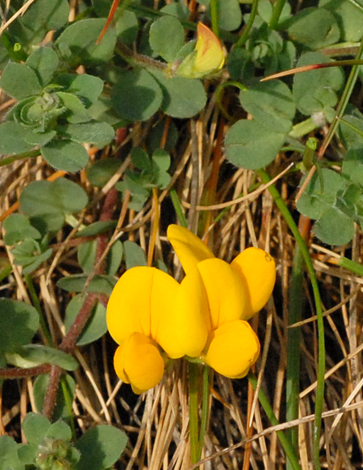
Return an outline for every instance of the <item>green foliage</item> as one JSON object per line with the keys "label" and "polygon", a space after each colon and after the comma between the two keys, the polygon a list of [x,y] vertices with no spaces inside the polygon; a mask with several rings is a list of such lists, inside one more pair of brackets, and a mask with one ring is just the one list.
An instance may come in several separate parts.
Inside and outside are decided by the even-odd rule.
{"label": "green foliage", "polygon": [[[97,303],[93,309],[91,316],[77,342],[78,347],[94,342],[105,334],[107,330],[106,317],[106,309],[101,303]],[[67,332],[76,319],[78,314],[84,303],[85,295],[79,294],[74,296],[67,307],[64,322],[65,327]]]}
{"label": "green foliage", "polygon": [[24,302],[2,298],[0,300],[0,353],[8,353],[16,352],[23,346],[29,344],[39,327],[39,315],[35,308]]}
{"label": "green foliage", "polygon": [[149,197],[152,188],[157,188],[164,189],[170,181],[170,176],[167,172],[170,165],[170,155],[165,150],[159,149],[155,150],[150,158],[146,151],[136,146],[131,153],[132,161],[136,170],[127,170],[124,181],[116,184],[116,188],[123,193],[127,190],[130,192],[131,196],[129,207],[137,211],[141,209]]}
{"label": "green foliage", "polygon": [[166,62],[170,62],[174,61],[179,51],[182,47],[184,43],[184,29],[178,19],[172,16],[164,16],[154,22],[150,28],[149,39],[150,45],[155,54],[156,54],[163,58]]}
{"label": "green foliage", "polygon": [[127,441],[126,435],[121,431],[111,426],[103,425],[90,429],[76,442],[72,442],[72,430],[62,419],[52,423],[44,416],[37,413],[29,412],[22,423],[22,428],[29,444],[18,444],[8,436],[0,436],[0,468],[4,470],[23,470],[32,468],[39,470],[81,470],[91,468],[95,470],[105,470],[113,465],[125,448]]}

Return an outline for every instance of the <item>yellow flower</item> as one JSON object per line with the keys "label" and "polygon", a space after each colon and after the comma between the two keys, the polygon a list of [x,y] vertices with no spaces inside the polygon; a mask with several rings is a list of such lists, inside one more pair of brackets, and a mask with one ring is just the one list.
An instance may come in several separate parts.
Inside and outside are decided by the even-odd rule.
{"label": "yellow flower", "polygon": [[180,357],[181,352],[191,357],[199,357],[221,374],[231,378],[239,378],[246,375],[250,367],[257,359],[260,348],[258,338],[246,320],[263,307],[270,296],[275,282],[275,264],[271,256],[261,249],[249,248],[243,252],[230,264],[216,258],[200,239],[187,229],[174,225],[169,225],[167,236],[187,273],[178,290],[174,310],[175,336],[172,344],[168,344],[170,357]]}
{"label": "yellow flower", "polygon": [[107,308],[107,323],[110,334],[119,345],[114,357],[114,364],[117,375],[126,383],[130,383],[135,393],[141,393],[157,385],[163,376],[164,368],[164,351],[168,354],[169,334],[173,332],[172,314],[179,285],[171,276],[155,268],[147,267],[134,267],[124,273],[117,283],[110,297]]}
{"label": "yellow flower", "polygon": [[202,23],[200,21],[197,26],[197,40],[195,50],[184,59],[177,69],[177,75],[187,78],[201,78],[218,71],[222,69],[225,59],[222,47],[220,41],[210,29]]}

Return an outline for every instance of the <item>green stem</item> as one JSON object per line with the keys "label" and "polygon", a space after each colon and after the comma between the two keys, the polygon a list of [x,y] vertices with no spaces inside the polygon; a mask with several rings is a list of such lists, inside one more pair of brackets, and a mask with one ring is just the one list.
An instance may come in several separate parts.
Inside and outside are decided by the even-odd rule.
{"label": "green stem", "polygon": [[311,132],[315,129],[319,127],[319,125],[315,123],[311,117],[307,119],[294,125],[291,131],[288,135],[293,138],[298,138],[303,136]]}
{"label": "green stem", "polygon": [[40,155],[40,151],[38,150],[34,150],[32,151],[26,152],[9,157],[1,159],[0,162],[0,167],[8,165],[14,162],[14,161],[21,160],[23,159],[36,157]]}
{"label": "green stem", "polygon": [[339,122],[342,117],[344,113],[357,79],[359,70],[359,64],[357,63],[361,58],[363,54],[363,42],[362,40],[360,47],[354,60],[353,59],[354,64],[349,75],[348,79],[341,98],[338,106],[336,112],[334,119],[332,123],[321,147],[319,150],[319,155],[320,157],[324,154],[326,149],[330,143],[337,129]]}
{"label": "green stem", "polygon": [[199,425],[198,420],[198,371],[199,367],[197,363],[189,362],[189,409],[190,423],[189,427],[190,435],[190,446],[191,464],[193,465],[199,461],[198,457],[199,445],[199,434],[198,429]]}
{"label": "green stem", "polygon": [[[301,332],[301,328],[290,328],[288,331],[287,356],[286,389],[286,417],[287,421],[291,421],[297,419],[299,414],[300,362],[300,352]],[[289,315],[288,324],[291,325],[300,321],[302,312],[303,296],[304,261],[300,247],[297,243],[295,249],[290,290]],[[298,456],[298,428],[296,427],[287,430],[286,434],[290,441],[296,455]],[[292,466],[290,463],[287,463],[286,469],[291,470]]]}
{"label": "green stem", "polygon": [[182,204],[181,206],[180,200],[176,191],[175,188],[172,188],[169,193],[172,201],[177,218],[179,222],[183,227],[187,228],[187,221],[183,211]]}
{"label": "green stem", "polygon": [[[294,220],[285,203],[274,185],[270,185],[268,189],[294,236],[301,250],[308,272],[311,282],[314,298],[317,317],[318,339],[318,366],[315,411],[313,446],[313,461],[315,466],[315,470],[320,470],[320,461],[319,457],[320,451],[320,437],[324,396],[325,356],[325,342],[323,316],[321,301],[318,285],[312,261],[305,243],[296,225]],[[261,168],[258,173],[263,183],[267,184],[270,180],[269,175]]]}
{"label": "green stem", "polygon": [[218,14],[218,0],[211,0],[210,4],[211,22],[212,26],[212,30],[217,37],[219,37],[219,33]]}
{"label": "green stem", "polygon": [[271,19],[269,25],[271,29],[277,29],[280,17],[283,9],[286,2],[286,0],[278,0],[275,5],[273,11]]}
{"label": "green stem", "polygon": [[202,401],[202,412],[200,428],[199,445],[198,454],[197,456],[199,461],[201,458],[202,452],[204,445],[204,441],[207,430],[208,419],[209,415],[209,378],[210,368],[207,366],[203,366],[203,378]]}
{"label": "green stem", "polygon": [[34,306],[38,312],[39,316],[40,324],[42,331],[49,345],[54,347],[54,344],[50,334],[48,328],[46,321],[43,314],[43,311],[40,304],[38,295],[36,291],[34,286],[33,281],[30,275],[26,275],[25,278],[32,301]]}
{"label": "green stem", "polygon": [[[276,433],[285,452],[287,458],[293,470],[301,470],[301,468],[298,461],[290,442],[287,438],[283,431],[277,431]],[[265,412],[270,422],[273,426],[280,424],[275,415],[267,397],[264,392],[260,389],[259,396],[259,401]],[[254,389],[255,391],[257,387],[257,379],[255,375],[250,371],[248,377],[249,381]]]}
{"label": "green stem", "polygon": [[338,261],[338,265],[360,276],[363,276],[363,265],[359,263],[357,263],[345,257],[341,257]]}
{"label": "green stem", "polygon": [[258,0],[253,0],[252,5],[251,13],[250,14],[249,19],[243,31],[236,44],[236,47],[241,47],[244,45],[248,38],[249,33],[253,25],[258,9]]}

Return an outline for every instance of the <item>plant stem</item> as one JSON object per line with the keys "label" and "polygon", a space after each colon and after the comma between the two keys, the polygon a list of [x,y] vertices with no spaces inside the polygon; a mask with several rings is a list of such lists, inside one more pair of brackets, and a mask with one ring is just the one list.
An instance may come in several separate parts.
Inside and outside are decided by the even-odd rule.
{"label": "plant stem", "polygon": [[249,33],[253,25],[258,9],[258,0],[253,0],[252,5],[251,13],[250,14],[249,19],[243,31],[236,44],[236,47],[241,47],[244,45],[248,38]]}
{"label": "plant stem", "polygon": [[34,150],[32,151],[26,152],[9,157],[1,159],[0,160],[0,167],[8,165],[14,162],[15,161],[24,159],[28,158],[32,158],[36,157],[40,155],[40,151],[38,150]]}
{"label": "plant stem", "polygon": [[277,29],[280,17],[283,9],[286,2],[286,0],[277,0],[277,1],[274,7],[271,19],[269,25],[271,29]]}
{"label": "plant stem", "polygon": [[[298,418],[299,401],[300,369],[300,352],[301,332],[301,328],[290,328],[288,331],[287,354],[286,391],[286,420],[291,421]],[[292,273],[291,277],[289,315],[288,324],[291,325],[301,320],[303,296],[304,261],[301,250],[298,244],[295,247]],[[287,430],[286,434],[290,441],[296,455],[298,456],[298,428],[296,427]],[[293,466],[287,461],[286,469],[290,470]]]}
{"label": "plant stem", "polygon": [[176,188],[172,188],[169,193],[176,213],[177,218],[179,222],[183,227],[187,228],[187,221],[185,216],[183,210],[181,203],[176,190],[174,189]]}
{"label": "plant stem", "polygon": [[199,368],[198,364],[189,361],[189,412],[190,420],[189,424],[190,438],[190,447],[191,463],[192,465],[198,462],[199,445],[198,418],[198,368]]}
{"label": "plant stem", "polygon": [[[277,431],[276,433],[284,450],[288,460],[294,470],[301,470],[301,468],[298,461],[290,442],[287,438],[283,431]],[[279,424],[279,422],[276,417],[270,404],[268,399],[265,394],[261,389],[258,396],[260,403],[264,410],[271,424],[275,426]],[[254,389],[255,391],[257,387],[257,379],[255,375],[250,371],[248,377],[249,381]]]}
{"label": "plant stem", "polygon": [[[315,414],[313,444],[313,459],[316,470],[321,469],[319,456],[320,450],[320,437],[324,396],[325,356],[325,341],[323,315],[320,295],[317,281],[312,261],[306,245],[291,214],[281,196],[274,185],[270,185],[268,189],[294,236],[299,246],[306,265],[312,286],[314,298],[317,317],[318,339],[318,365],[315,410]],[[263,183],[267,184],[270,180],[269,175],[261,168],[258,173]]]}
{"label": "plant stem", "polygon": [[203,366],[203,377],[202,400],[202,412],[200,428],[199,442],[199,446],[197,458],[197,461],[201,459],[202,451],[203,449],[205,436],[207,431],[207,427],[209,414],[209,380],[210,368],[207,366]]}
{"label": "plant stem", "polygon": [[219,37],[219,33],[218,14],[218,0],[211,0],[210,5],[211,22],[212,26],[212,30],[217,37]]}

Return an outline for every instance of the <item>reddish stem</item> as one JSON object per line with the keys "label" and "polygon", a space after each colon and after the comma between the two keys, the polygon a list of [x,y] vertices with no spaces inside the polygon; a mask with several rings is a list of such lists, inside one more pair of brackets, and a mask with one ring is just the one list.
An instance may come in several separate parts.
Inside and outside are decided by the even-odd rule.
{"label": "reddish stem", "polygon": [[[88,293],[84,303],[71,327],[60,345],[59,349],[67,353],[71,353],[74,349],[77,341],[92,312],[95,302],[99,299],[105,301],[105,297],[94,293]],[[58,366],[52,366],[47,391],[44,399],[43,410],[43,414],[50,419],[53,413],[54,407],[56,403],[57,392],[62,371]],[[110,220],[112,219],[114,208],[117,201],[117,190],[113,188],[107,193],[106,197],[100,218],[101,221]],[[108,242],[107,235],[101,234],[97,240],[95,263],[96,267],[107,246]],[[97,274],[103,274],[105,271],[105,261],[97,268]]]}
{"label": "reddish stem", "polygon": [[29,377],[36,376],[42,374],[48,373],[51,369],[51,364],[42,364],[42,365],[29,368],[26,369],[22,368],[0,368],[0,378],[7,379],[16,379]]}

